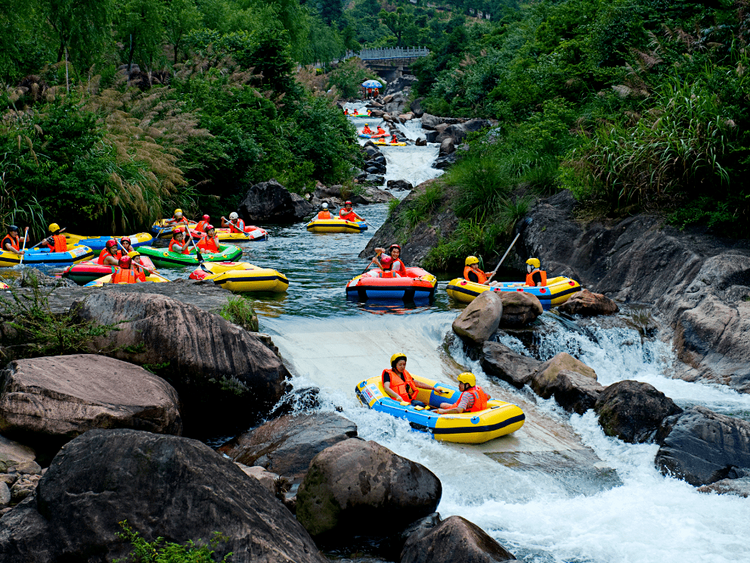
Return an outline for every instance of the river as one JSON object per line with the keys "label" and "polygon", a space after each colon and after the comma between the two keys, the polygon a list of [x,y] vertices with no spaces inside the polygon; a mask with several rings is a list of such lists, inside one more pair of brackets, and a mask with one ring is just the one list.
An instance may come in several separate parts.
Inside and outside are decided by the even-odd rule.
{"label": "river", "polygon": [[[463,306],[451,302],[446,293],[447,278],[440,281],[435,303],[406,306],[402,303],[360,303],[345,299],[344,284],[365,268],[367,261],[356,257],[387,216],[387,205],[359,206],[357,210],[373,226],[362,234],[310,234],[302,224],[272,228],[269,242],[249,245],[250,260],[285,272],[291,281],[288,293],[275,299],[256,299],[254,305],[260,317],[261,330],[270,333],[294,376],[294,386],[320,386],[325,411],[337,409],[357,424],[361,438],[373,440],[429,468],[442,480],[443,494],[438,510],[442,516],[460,515],[479,525],[522,561],[538,563],[652,563],[727,562],[750,561],[745,539],[750,519],[750,501],[736,496],[700,493],[686,482],[662,476],[654,466],[656,444],[632,445],[604,436],[592,410],[582,416],[567,414],[551,400],[542,400],[527,389],[519,391],[486,375],[449,336],[451,323]],[[379,374],[395,351],[407,353],[410,372],[449,381],[468,368],[491,394],[522,406],[528,418],[525,426],[516,433],[477,447],[433,441],[428,435],[412,431],[408,423],[368,410],[358,404],[353,389],[360,380]],[[547,312],[541,317],[534,344],[536,358],[545,359],[566,350],[596,370],[603,386],[626,378],[651,383],[683,407],[699,403],[724,414],[750,418],[750,397],[731,390],[668,378],[674,360],[669,339],[660,334],[646,339],[624,322],[643,313],[626,307],[619,315],[622,322],[590,323],[582,328]],[[383,147],[388,169],[387,179],[404,179],[415,185],[440,173],[429,167],[438,154],[436,145],[425,147]],[[505,334],[500,340],[522,353],[529,353],[520,340]],[[420,134],[418,122],[401,127],[411,140]]]}

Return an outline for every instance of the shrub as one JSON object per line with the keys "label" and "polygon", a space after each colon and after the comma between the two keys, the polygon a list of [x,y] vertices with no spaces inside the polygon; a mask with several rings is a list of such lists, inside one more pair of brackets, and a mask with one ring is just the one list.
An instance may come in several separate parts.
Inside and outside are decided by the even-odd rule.
{"label": "shrub", "polygon": [[197,543],[190,540],[184,545],[173,542],[166,542],[162,536],[151,542],[148,542],[129,526],[126,521],[121,521],[120,525],[124,531],[117,534],[117,538],[130,542],[133,548],[132,552],[126,559],[117,559],[114,563],[198,563],[229,562],[232,553],[228,553],[221,559],[217,559],[214,550],[220,543],[228,539],[219,532],[215,532],[208,545],[202,544],[200,539]]}
{"label": "shrub", "polygon": [[238,295],[229,297],[226,304],[222,308],[219,313],[223,318],[248,330],[256,333],[259,329],[258,318],[249,300],[242,296]]}

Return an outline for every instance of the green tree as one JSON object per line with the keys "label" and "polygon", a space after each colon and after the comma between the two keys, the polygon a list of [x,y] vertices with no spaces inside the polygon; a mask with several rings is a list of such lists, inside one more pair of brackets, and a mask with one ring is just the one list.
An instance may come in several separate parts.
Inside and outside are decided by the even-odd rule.
{"label": "green tree", "polygon": [[166,8],[164,0],[127,0],[120,7],[117,17],[117,27],[119,37],[126,49],[128,69],[130,69],[134,61],[145,69],[152,69],[160,56],[165,34],[164,23]]}
{"label": "green tree", "polygon": [[395,36],[397,40],[397,46],[402,47],[402,35],[410,23],[410,19],[403,8],[399,7],[393,12],[387,12],[384,10],[380,10],[379,17],[381,21]]}
{"label": "green tree", "polygon": [[201,14],[193,0],[172,0],[166,11],[166,15],[164,25],[166,39],[172,45],[173,51],[173,61],[176,65],[178,61],[179,52],[186,34],[190,31],[199,27],[201,20]]}

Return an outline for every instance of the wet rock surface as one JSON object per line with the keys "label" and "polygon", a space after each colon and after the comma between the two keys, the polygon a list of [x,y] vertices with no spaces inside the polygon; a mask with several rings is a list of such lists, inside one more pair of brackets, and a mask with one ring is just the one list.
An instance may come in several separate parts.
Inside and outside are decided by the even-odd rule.
{"label": "wet rock surface", "polygon": [[82,354],[78,355],[34,358],[11,362],[0,374],[0,425],[5,436],[17,438],[37,449],[51,448],[55,451],[64,443],[89,430],[96,428],[131,428],[158,433],[181,434],[182,428],[177,392],[167,382],[138,366],[103,356]]}
{"label": "wet rock surface", "polygon": [[586,316],[609,315],[619,312],[619,307],[615,302],[602,294],[594,293],[585,288],[580,291],[572,295],[566,302],[559,306],[559,310],[564,313],[569,314]]}
{"label": "wet rock surface", "polygon": [[104,292],[92,294],[74,305],[79,319],[107,325],[117,324],[118,330],[96,339],[91,344],[92,351],[140,365],[149,365],[156,374],[166,379],[178,392],[183,406],[182,413],[186,436],[228,433],[237,428],[247,428],[259,416],[267,414],[284,393],[289,373],[281,360],[257,335],[227,321],[219,316],[161,295]]}
{"label": "wet rock surface", "polygon": [[274,179],[253,185],[249,188],[237,211],[245,221],[252,224],[267,223],[276,223],[281,224],[297,222],[314,212],[314,207],[299,195],[291,192]]}
{"label": "wet rock surface", "polygon": [[309,532],[323,542],[334,541],[340,542],[361,535],[387,536],[398,532],[412,522],[433,513],[443,493],[439,479],[424,466],[397,455],[377,443],[350,438],[324,450],[314,458],[297,495],[297,518]]}
{"label": "wet rock surface", "polygon": [[500,327],[505,328],[519,327],[529,324],[538,318],[543,312],[543,306],[537,297],[531,294],[523,292],[498,292],[501,298],[503,305],[503,309]]}
{"label": "wet rock surface", "polygon": [[626,442],[639,443],[650,441],[665,419],[683,411],[673,401],[648,383],[626,380],[609,385],[600,395],[595,406],[595,410],[599,416],[599,423],[606,435],[615,436]]}
{"label": "wet rock surface", "polygon": [[549,377],[544,374],[539,374],[532,379],[531,387],[537,394],[546,399],[553,397],[559,405],[566,410],[581,414],[594,407],[604,387],[595,380],[576,371],[563,369],[556,372],[555,377]]}
{"label": "wet rock surface", "polygon": [[704,407],[696,406],[665,420],[657,435],[657,440],[662,444],[656,456],[656,464],[663,473],[682,479],[695,486],[708,485],[724,480],[750,477],[750,422],[716,413]]}
{"label": "wet rock surface", "polygon": [[133,547],[117,538],[118,522],[125,520],[149,542],[161,537],[180,543],[199,538],[211,538],[215,530],[227,537],[214,548],[219,557],[232,551],[232,561],[274,563],[293,561],[319,563],[326,561],[303,528],[273,495],[254,479],[246,475],[234,464],[196,440],[129,430],[93,430],[73,440],[61,450],[39,483],[37,494],[7,513],[0,521],[0,549],[4,563],[51,562],[66,560],[90,561],[94,553],[97,561],[112,561],[125,556]]}
{"label": "wet rock surface", "polygon": [[402,552],[401,563],[490,563],[517,559],[480,528],[471,522],[460,516],[451,516],[433,527],[420,530],[411,535],[406,542]]}
{"label": "wet rock surface", "polygon": [[515,352],[499,342],[487,341],[483,345],[480,361],[483,370],[489,375],[496,376],[517,388],[521,388],[530,381],[540,368],[543,362]]}

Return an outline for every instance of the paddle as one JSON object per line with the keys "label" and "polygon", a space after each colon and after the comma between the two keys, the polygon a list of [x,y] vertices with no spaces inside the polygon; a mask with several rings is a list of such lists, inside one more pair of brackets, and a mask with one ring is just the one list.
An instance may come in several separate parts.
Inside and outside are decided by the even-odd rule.
{"label": "paddle", "polygon": [[246,235],[244,236],[249,236],[248,234],[235,223],[230,220],[228,222],[225,217],[222,216],[222,220],[226,223],[232,226],[239,231],[239,233]]}
{"label": "paddle", "polygon": [[24,240],[22,248],[22,252],[21,257],[19,262],[19,266],[23,264],[24,255],[26,244],[28,237],[28,232],[29,228],[28,225],[25,229],[24,236]]}
{"label": "paddle", "polygon": [[[131,259],[131,265],[156,274],[157,272],[156,270],[147,267]],[[124,255],[128,255],[126,250],[121,243],[115,236],[110,236],[115,241],[119,248],[123,251]]]}
{"label": "paddle", "polygon": [[529,225],[533,220],[532,218],[526,217],[519,227],[519,231],[518,232],[503,256],[491,274],[488,278],[486,283],[489,284],[492,278],[496,273],[501,265],[520,236],[521,232],[525,226]]}
{"label": "paddle", "polygon": [[187,231],[186,229],[186,236],[192,245],[196,253],[196,257],[197,257],[199,261],[199,265],[203,266],[203,264],[204,260],[202,256],[188,229]]}

